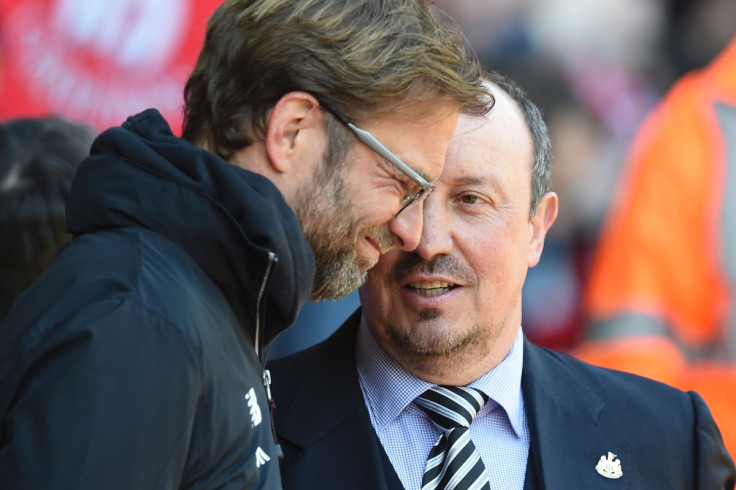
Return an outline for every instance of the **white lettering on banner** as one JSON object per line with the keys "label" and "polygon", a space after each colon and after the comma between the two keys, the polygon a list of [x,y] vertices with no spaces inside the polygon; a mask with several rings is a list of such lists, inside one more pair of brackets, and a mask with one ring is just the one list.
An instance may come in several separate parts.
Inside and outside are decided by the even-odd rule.
{"label": "white lettering on banner", "polygon": [[106,58],[112,58],[122,67],[156,68],[170,58],[175,48],[181,41],[189,14],[189,3],[176,0],[117,0],[113,2],[102,2],[98,0],[56,0],[49,23],[60,37],[70,40],[77,45],[93,51]]}
{"label": "white lettering on banner", "polygon": [[85,121],[102,128],[118,125],[130,115],[150,107],[156,107],[164,114],[177,112],[183,103],[182,92],[190,67],[180,65],[176,54],[186,40],[192,0],[117,0],[113,2],[101,2],[97,0],[29,0],[20,3],[6,18],[0,29],[0,35],[7,46],[7,56],[32,96],[50,106],[50,111]]}

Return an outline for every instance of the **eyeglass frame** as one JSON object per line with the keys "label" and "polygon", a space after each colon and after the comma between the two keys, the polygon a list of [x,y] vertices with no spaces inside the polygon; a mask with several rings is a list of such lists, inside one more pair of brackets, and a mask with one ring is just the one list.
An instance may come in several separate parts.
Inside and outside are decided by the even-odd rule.
{"label": "eyeglass frame", "polygon": [[351,122],[339,111],[328,103],[318,99],[320,105],[350,129],[362,143],[391,164],[420,188],[416,193],[406,196],[411,196],[407,202],[402,205],[395,215],[397,217],[406,209],[415,204],[422,202],[435,188],[435,184],[427,180],[392,152],[373,135],[368,131],[360,128]]}

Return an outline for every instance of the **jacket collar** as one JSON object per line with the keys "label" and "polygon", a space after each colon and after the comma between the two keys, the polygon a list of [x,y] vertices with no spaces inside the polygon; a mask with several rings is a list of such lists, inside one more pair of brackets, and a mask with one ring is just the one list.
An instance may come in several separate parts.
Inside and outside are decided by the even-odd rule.
{"label": "jacket collar", "polygon": [[288,411],[280,425],[279,431],[284,437],[303,448],[309,447],[316,442],[325,434],[342,425],[356,411],[365,409],[363,397],[360,388],[355,360],[355,338],[360,319],[360,308],[343,325],[339,330],[320,346],[319,354],[310,359],[313,364],[304,376],[295,394],[293,405],[306,408],[298,412]]}
{"label": "jacket collar", "polygon": [[[388,481],[396,481],[395,485],[401,487],[395,474],[387,478],[385,464],[390,466],[371,424],[360,387],[355,360],[355,343],[362,309],[358,309],[331,337],[311,350],[307,363],[310,367],[306,372],[295,393],[292,405],[300,407],[300,411],[288,410],[278,423],[279,436],[304,449],[309,448],[314,450],[320,445],[325,444],[327,454],[334,453],[342,442],[347,445],[338,462],[326,462],[326,464],[339,464],[351,472],[351,481],[356,482],[357,488],[386,489]],[[355,441],[361,441],[361,451],[354,450]]]}
{"label": "jacket collar", "polygon": [[[609,451],[614,452],[621,461],[633,461],[633,448],[630,443],[619,438],[609,430],[601,430],[598,424],[605,403],[576,374],[560,355],[532,344],[525,339],[522,378],[526,413],[530,424],[532,457],[540,488],[598,488],[607,481],[594,470],[598,460]],[[326,443],[328,453],[334,450],[325,438],[339,434],[346,440],[361,441],[376,440],[375,444],[365,444],[368,455],[351,450],[345,452],[341,463],[356,471],[355,481],[367,482],[366,488],[385,488],[385,475],[375,470],[380,467],[380,446],[371,425],[360,388],[355,363],[355,341],[361,313],[360,308],[327,341],[311,349],[307,363],[310,367],[305,373],[291,403],[304,411],[287,410],[279,422],[279,435],[304,449]],[[631,487],[625,471],[623,477],[611,488],[624,489]]]}
{"label": "jacket collar", "polygon": [[[561,362],[562,356],[534,345],[525,340],[522,385],[531,435],[531,450],[541,488],[569,488],[573,481],[575,488],[599,488],[606,480],[595,471],[595,467],[601,456],[607,456],[608,451],[613,451],[621,461],[633,461],[633,447],[609,431],[602,431],[596,426],[605,403],[581,381],[565,362]],[[626,473],[614,488],[623,489],[628,487]]]}
{"label": "jacket collar", "polygon": [[[294,321],[311,288],[314,271],[314,258],[295,215],[278,190],[268,179],[230,164],[215,155],[173,135],[167,123],[157,111],[150,109],[131,118],[121,127],[105,131],[93,143],[90,157],[81,164],[72,185],[67,205],[67,228],[74,234],[131,226],[153,230],[168,238],[184,249],[243,311],[242,316],[251,320],[242,326],[251,329],[257,310],[268,319],[261,343],[266,343]],[[261,296],[264,284],[274,284]],[[253,341],[255,332],[247,331]]]}

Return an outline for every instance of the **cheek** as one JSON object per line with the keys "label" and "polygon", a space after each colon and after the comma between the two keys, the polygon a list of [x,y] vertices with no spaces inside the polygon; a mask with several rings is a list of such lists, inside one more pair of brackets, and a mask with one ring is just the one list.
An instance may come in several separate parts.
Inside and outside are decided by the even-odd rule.
{"label": "cheek", "polygon": [[399,254],[399,250],[393,249],[382,255],[376,265],[368,271],[365,285],[371,290],[380,291],[388,289],[390,285],[390,278],[389,280],[390,273],[394,268]]}
{"label": "cheek", "polygon": [[493,246],[488,245],[479,259],[476,270],[481,286],[481,291],[486,307],[506,309],[509,301],[514,302],[520,295],[528,269],[527,263],[528,257],[528,249],[517,242],[511,242],[504,244],[497,243]]}
{"label": "cheek", "polygon": [[504,288],[506,284],[516,283],[516,279],[521,271],[525,271],[528,258],[528,246],[520,242],[503,230],[483,230],[477,229],[473,232],[478,238],[474,240],[467,240],[462,250],[461,254],[467,257],[468,265],[474,270],[482,290],[486,290]]}
{"label": "cheek", "polygon": [[361,303],[368,304],[383,301],[390,297],[393,289],[389,283],[389,274],[392,269],[395,262],[394,256],[397,254],[395,250],[382,255],[377,264],[368,271],[366,281],[359,291]]}
{"label": "cheek", "polygon": [[[396,181],[391,175],[381,173],[381,169],[372,152],[361,145],[351,152],[349,161],[344,176],[345,188],[347,197],[355,208],[364,226],[371,226],[383,224],[392,219],[398,208],[401,197],[397,189]],[[365,152],[370,152],[367,156]]]}
{"label": "cheek", "polygon": [[385,225],[391,221],[394,217],[399,208],[400,201],[395,192],[384,189],[379,189],[365,187],[351,192],[348,188],[348,198],[350,202],[350,206],[355,212],[360,228],[367,228]]}

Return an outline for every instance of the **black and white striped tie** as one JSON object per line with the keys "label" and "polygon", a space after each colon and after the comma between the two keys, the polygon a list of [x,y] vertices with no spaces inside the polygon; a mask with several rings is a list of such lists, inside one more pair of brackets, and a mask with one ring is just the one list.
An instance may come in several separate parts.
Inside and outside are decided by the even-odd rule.
{"label": "black and white striped tie", "polygon": [[434,386],[415,399],[415,404],[425,411],[442,433],[430,452],[422,481],[422,490],[470,490],[491,489],[484,465],[470,437],[469,427],[473,419],[488,399],[486,395],[476,389],[463,387]]}

